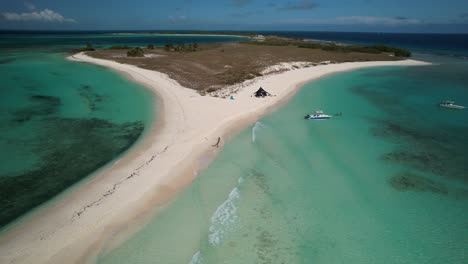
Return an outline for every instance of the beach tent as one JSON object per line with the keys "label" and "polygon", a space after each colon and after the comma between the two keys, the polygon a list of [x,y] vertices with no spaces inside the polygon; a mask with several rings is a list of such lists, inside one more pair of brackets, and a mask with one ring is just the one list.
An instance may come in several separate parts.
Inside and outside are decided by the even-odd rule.
{"label": "beach tent", "polygon": [[266,91],[261,87],[254,93],[255,97],[262,97],[271,96],[271,94]]}

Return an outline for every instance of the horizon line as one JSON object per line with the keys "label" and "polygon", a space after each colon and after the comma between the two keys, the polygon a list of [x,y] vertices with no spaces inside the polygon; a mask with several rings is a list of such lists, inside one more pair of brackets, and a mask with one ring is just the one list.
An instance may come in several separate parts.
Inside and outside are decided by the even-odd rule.
{"label": "horizon line", "polygon": [[212,30],[198,29],[141,29],[129,30],[117,29],[0,29],[0,32],[104,32],[115,33],[138,32],[146,32],[150,33],[167,32],[175,32],[173,33],[182,32],[207,32],[205,33],[216,32],[249,33],[268,32],[306,32],[329,33],[364,33],[387,34],[436,34],[459,35],[468,35],[468,32],[465,33],[461,32],[393,32],[371,31],[336,31],[332,30],[328,31],[312,30],[243,30],[221,29]]}

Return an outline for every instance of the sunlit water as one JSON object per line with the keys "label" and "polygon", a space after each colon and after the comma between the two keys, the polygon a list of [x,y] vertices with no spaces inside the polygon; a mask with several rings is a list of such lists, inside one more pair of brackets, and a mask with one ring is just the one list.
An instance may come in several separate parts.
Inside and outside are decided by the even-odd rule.
{"label": "sunlit water", "polygon": [[[426,58],[441,64],[427,67],[375,68],[333,75],[306,85],[290,103],[242,132],[228,144],[213,164],[173,201],[138,232],[112,250],[104,252],[98,258],[98,263],[205,263],[209,264],[230,263],[467,263],[468,225],[468,200],[467,149],[468,111],[450,111],[436,106],[439,101],[449,98],[468,106],[468,61],[448,57],[417,54],[417,58]],[[0,40],[0,108],[0,157],[2,161],[0,169],[0,225],[4,225],[82,179],[127,149],[141,134],[153,118],[153,100],[147,91],[110,71],[100,67],[65,61],[63,52],[90,42],[96,46],[164,44],[168,42],[197,42],[198,37],[194,40],[147,35],[117,36],[108,34],[54,35],[23,35],[14,40],[9,34]],[[327,121],[305,121],[302,116],[319,108],[330,114],[343,113],[339,116]],[[205,42],[227,41],[231,38],[210,39]],[[448,46],[441,54],[458,50]]]}
{"label": "sunlit water", "polygon": [[83,178],[104,165],[110,160],[116,157],[136,141],[150,123],[153,115],[153,98],[150,92],[113,72],[96,66],[66,61],[63,55],[46,53],[22,53],[16,54],[0,55],[15,60],[0,65],[2,88],[0,92],[0,106],[1,110],[0,125],[2,132],[0,140],[0,158],[2,162],[0,168],[0,224],[3,225],[32,208],[51,198],[67,187]]}
{"label": "sunlit water", "polygon": [[[468,112],[442,109],[436,105],[443,99],[453,99],[462,104],[468,105],[467,61],[452,60],[443,64],[425,67],[408,67],[367,69],[333,75],[306,85],[289,104],[245,130],[228,144],[213,164],[196,179],[194,183],[140,231],[112,251],[101,254],[98,263],[163,263],[167,264],[200,263],[214,264],[221,263],[461,263],[467,262],[468,228],[468,137]],[[327,121],[305,121],[302,116],[317,109],[322,109],[330,114],[343,113]]]}
{"label": "sunlit water", "polygon": [[106,47],[114,45],[145,46],[149,44],[162,45],[166,43],[206,43],[231,41],[239,38],[234,37],[153,35],[147,34],[123,35],[90,33],[22,33],[0,32],[0,146],[0,228],[78,182],[120,155],[131,146],[154,121],[154,98],[151,92],[110,70],[97,66],[65,60],[72,48],[82,48],[87,42],[97,47]]}

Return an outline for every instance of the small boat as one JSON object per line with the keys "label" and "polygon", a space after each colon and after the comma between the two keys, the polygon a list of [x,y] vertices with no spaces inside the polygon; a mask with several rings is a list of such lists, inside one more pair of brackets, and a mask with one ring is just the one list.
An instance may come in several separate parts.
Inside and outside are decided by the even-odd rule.
{"label": "small boat", "polygon": [[455,102],[451,101],[444,101],[439,104],[440,108],[441,107],[453,109],[465,109],[465,106],[457,105],[456,106]]}
{"label": "small boat", "polygon": [[323,111],[319,110],[317,112],[316,110],[314,114],[309,114],[305,116],[304,115],[304,119],[311,120],[324,120],[329,119],[333,116],[325,114],[324,115]]}

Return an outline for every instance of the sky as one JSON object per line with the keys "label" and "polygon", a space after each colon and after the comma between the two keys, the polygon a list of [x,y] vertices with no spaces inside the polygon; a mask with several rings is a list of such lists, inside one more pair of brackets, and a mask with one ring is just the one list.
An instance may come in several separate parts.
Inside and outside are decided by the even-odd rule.
{"label": "sky", "polygon": [[82,0],[78,1],[64,0],[0,0],[0,29],[49,30],[235,30],[274,30],[323,31],[368,32],[442,33],[468,33],[468,0],[276,0],[164,0]]}

